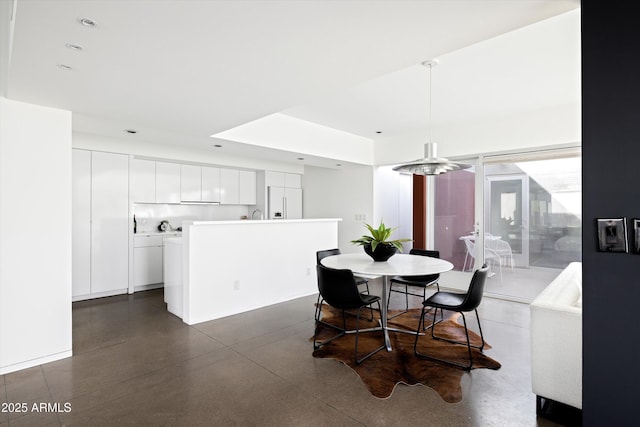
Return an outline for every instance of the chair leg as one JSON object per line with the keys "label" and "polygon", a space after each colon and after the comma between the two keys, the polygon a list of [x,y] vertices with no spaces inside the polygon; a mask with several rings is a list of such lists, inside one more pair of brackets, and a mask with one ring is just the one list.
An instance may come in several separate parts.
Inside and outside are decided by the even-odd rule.
{"label": "chair leg", "polygon": [[484,337],[483,339],[483,334],[480,321],[478,311],[477,313],[477,309],[474,309],[477,321],[481,339],[482,344],[478,347],[474,347],[480,350],[482,352],[484,348],[485,344]]}
{"label": "chair leg", "polygon": [[424,327],[425,307],[424,305],[421,311],[421,315],[417,326],[416,333],[416,337],[414,343],[414,354],[416,355],[420,355],[420,354],[417,350],[417,346],[420,335],[421,325],[423,329]]}
{"label": "chair leg", "polygon": [[409,311],[408,310],[408,287],[405,283],[405,312]]}
{"label": "chair leg", "polygon": [[469,363],[468,367],[467,367],[463,365],[457,365],[459,366],[466,370],[471,370],[473,363],[472,353],[469,336],[466,320],[464,313],[461,313],[463,320],[464,327],[465,331],[467,346],[469,357]]}
{"label": "chair leg", "polygon": [[[318,349],[322,346],[334,340],[347,334],[346,317],[347,311],[343,309],[342,312],[343,327],[341,328],[335,325],[320,320],[321,314],[321,304],[316,311],[316,319],[313,343],[314,350]],[[362,358],[358,359],[358,348],[359,330],[360,312],[363,307],[359,307],[355,317],[357,317],[355,334],[356,338],[354,359],[356,364],[359,364],[381,350],[385,348],[384,343],[378,348],[369,353]],[[338,334],[328,339],[321,342],[317,342],[318,324],[322,324],[340,331]],[[378,300],[378,310],[381,310],[380,302]]]}
{"label": "chair leg", "polygon": [[[371,304],[369,307],[370,312],[370,316],[369,320],[372,321],[374,317],[373,314],[373,308]],[[365,281],[366,293],[369,294],[370,294],[369,286],[368,285],[368,281]]]}
{"label": "chair leg", "polygon": [[[320,320],[321,312],[321,305],[320,308],[317,312],[319,316],[316,319],[313,344],[315,350],[319,349],[322,346],[346,334],[346,317],[345,310],[342,310],[343,328],[337,326]],[[338,334],[324,341],[320,342],[317,341],[318,325],[322,324],[340,331]]]}
{"label": "chair leg", "polygon": [[[466,338],[466,342],[462,342],[436,336],[434,332],[435,327],[431,327],[432,337],[434,339],[448,342],[459,345],[466,345],[468,350],[469,358],[469,364],[467,365],[461,364],[447,360],[438,358],[421,353],[417,349],[417,345],[419,336],[417,333],[414,345],[414,354],[423,359],[435,361],[461,368],[468,371],[472,369],[473,365],[472,352],[472,348],[483,350],[485,344],[481,329],[477,310],[475,310],[482,341],[482,346],[475,346],[470,344],[468,329],[464,313],[460,312],[463,320]],[[423,309],[417,330],[419,330],[421,323],[424,327],[425,307]],[[435,324],[437,310],[434,313],[434,322]]]}
{"label": "chair leg", "polygon": [[324,301],[319,295],[318,301],[319,301],[316,306],[315,315],[315,319],[316,323],[319,323],[329,327],[336,328],[337,328],[335,325],[325,322],[321,320],[321,316],[322,306]]}
{"label": "chair leg", "polygon": [[[370,316],[369,320],[372,321],[374,317],[373,314],[373,308],[371,304],[369,307],[370,312]],[[367,294],[370,294],[369,286],[368,285],[368,281],[365,281],[366,291]]]}
{"label": "chair leg", "polygon": [[[408,312],[408,285],[404,284],[405,290],[404,288],[405,302],[405,310],[398,313],[392,316],[388,316],[387,319],[392,319]],[[389,310],[389,306],[392,293],[392,292],[401,293],[400,291],[393,291],[393,282],[391,282],[390,285],[389,290],[389,294],[387,300],[387,313]]]}
{"label": "chair leg", "polygon": [[[358,349],[359,329],[359,325],[360,311],[362,307],[361,306],[358,310],[356,328],[356,332],[354,358],[356,364],[359,364],[381,350],[385,348],[384,344],[366,355],[362,358],[358,359]],[[381,308],[380,303],[378,300],[378,306],[380,310]]]}
{"label": "chair leg", "polygon": [[319,320],[320,316],[321,306],[324,300],[323,299],[319,293],[316,304],[315,317],[316,320]]}
{"label": "chair leg", "polygon": [[[425,331],[444,320],[444,314],[443,310],[436,307],[434,309],[434,321],[428,326],[427,327],[423,321],[423,331]],[[426,286],[423,290],[423,301],[426,301]],[[438,310],[440,310],[440,319],[436,321],[436,318]],[[439,292],[439,284],[436,281],[437,288]]]}

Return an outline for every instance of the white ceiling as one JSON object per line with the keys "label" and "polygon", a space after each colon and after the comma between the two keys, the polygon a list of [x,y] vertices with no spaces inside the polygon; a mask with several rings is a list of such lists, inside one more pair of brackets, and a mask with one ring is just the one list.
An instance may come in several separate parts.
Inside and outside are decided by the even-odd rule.
{"label": "white ceiling", "polygon": [[[6,93],[12,99],[70,110],[74,113],[74,130],[121,138],[139,139],[166,144],[183,144],[208,149],[215,142],[209,136],[279,112],[375,140],[378,129],[386,136],[412,132],[426,125],[427,73],[416,64],[579,7],[579,0],[282,1],[193,1],[19,0],[15,2],[13,39]],[[331,158],[225,141],[223,149],[229,153],[289,161],[303,155],[308,164],[336,163]],[[467,81],[466,91],[489,90],[479,72],[476,79],[442,71],[447,78]],[[546,97],[512,90],[511,108],[520,108],[524,96],[534,105],[546,102]],[[477,108],[460,108],[465,102],[448,95],[457,115],[477,114]],[[536,74],[536,61],[547,61],[543,51],[529,63],[520,63],[520,69]],[[504,107],[505,100],[482,107],[483,114]],[[77,22],[80,17],[96,20],[97,28],[87,28]],[[548,88],[561,100],[564,94],[552,81]],[[81,53],[67,48],[67,42],[83,46]],[[123,133],[127,127],[140,131],[134,136]],[[57,64],[72,66],[72,71],[59,68]],[[434,96],[438,76],[434,68]]]}

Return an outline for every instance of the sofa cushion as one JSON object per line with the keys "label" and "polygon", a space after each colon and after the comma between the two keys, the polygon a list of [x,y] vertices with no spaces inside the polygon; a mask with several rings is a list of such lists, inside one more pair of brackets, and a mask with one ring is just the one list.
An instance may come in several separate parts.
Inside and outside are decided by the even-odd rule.
{"label": "sofa cushion", "polygon": [[582,264],[579,262],[573,262],[568,265],[535,299],[532,305],[546,306],[560,308],[576,307],[576,302],[581,300],[582,288]]}

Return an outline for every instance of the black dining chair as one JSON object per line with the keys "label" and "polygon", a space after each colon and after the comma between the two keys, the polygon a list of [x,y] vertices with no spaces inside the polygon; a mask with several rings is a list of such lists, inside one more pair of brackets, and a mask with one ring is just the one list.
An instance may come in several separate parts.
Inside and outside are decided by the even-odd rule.
{"label": "black dining chair", "polygon": [[[336,248],[335,249],[321,250],[316,252],[317,264],[320,265],[322,260],[326,257],[336,255],[340,255],[341,253],[340,249]],[[369,288],[367,279],[356,276],[356,284],[359,286],[364,285],[366,288],[366,293],[369,294]]]}
{"label": "black dining chair", "polygon": [[[317,265],[321,265],[321,260],[329,256],[340,255],[341,253],[339,248],[322,250],[316,252]],[[366,293],[369,294],[368,280],[360,277],[356,277],[356,284],[359,286],[364,285],[366,288]],[[316,308],[322,303],[320,293],[318,296]],[[371,319],[373,319],[373,310],[371,307]]]}
{"label": "black dining chair", "polygon": [[[488,273],[488,267],[485,263],[481,268],[475,271],[472,278],[467,293],[461,293],[443,292],[439,291],[424,301],[421,315],[416,332],[416,338],[414,344],[414,351],[415,355],[421,358],[441,362],[468,370],[473,367],[472,348],[478,349],[482,352],[485,344],[477,308],[481,302],[485,283]],[[425,314],[429,306],[437,309],[455,311],[460,313],[463,321],[466,337],[466,342],[457,341],[434,335],[435,324],[431,325],[431,334],[433,339],[445,341],[455,344],[466,345],[468,349],[469,359],[468,365],[438,358],[421,353],[417,349],[421,327],[424,329],[424,324]],[[482,345],[473,347],[470,343],[468,329],[464,312],[475,311],[478,324]],[[434,323],[436,315],[434,311]]]}
{"label": "black dining chair", "polygon": [[[317,349],[326,344],[348,333],[355,332],[355,342],[354,359],[356,364],[359,364],[381,350],[385,347],[384,342],[382,345],[361,358],[358,358],[358,347],[360,312],[362,308],[377,303],[380,310],[380,297],[378,296],[361,293],[359,291],[352,271],[347,269],[334,269],[326,267],[322,265],[317,265],[318,288],[323,300],[329,305],[342,311],[342,327],[321,321],[322,311],[322,305],[316,310],[314,340],[314,349]],[[318,324],[323,324],[339,331],[337,335],[321,342],[317,342]],[[346,329],[346,310],[357,309],[357,314],[356,327],[355,331]]]}
{"label": "black dining chair", "polygon": [[[400,293],[405,295],[405,310],[393,315],[389,319],[398,316],[407,312],[409,307],[409,295],[421,297],[423,302],[426,298],[426,289],[434,284],[439,292],[439,285],[438,281],[440,276],[439,274],[433,274],[431,275],[407,276],[395,276],[390,279],[389,293],[389,297],[387,301],[387,310],[388,310],[392,292]],[[440,258],[439,251],[433,250],[411,249],[409,254],[438,258]],[[416,291],[415,288],[421,289],[423,292]]]}

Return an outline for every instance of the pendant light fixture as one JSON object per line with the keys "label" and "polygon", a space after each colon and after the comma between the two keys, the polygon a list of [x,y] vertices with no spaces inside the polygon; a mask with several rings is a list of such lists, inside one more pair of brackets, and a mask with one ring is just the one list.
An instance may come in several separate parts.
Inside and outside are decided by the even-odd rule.
{"label": "pendant light fixture", "polygon": [[417,175],[439,175],[450,171],[466,169],[471,167],[471,165],[462,163],[451,162],[444,158],[437,157],[437,147],[436,143],[432,142],[431,134],[432,122],[431,118],[432,116],[431,100],[432,96],[431,80],[432,68],[439,63],[437,59],[432,59],[422,63],[422,65],[429,68],[429,106],[428,110],[429,120],[428,126],[429,132],[428,138],[429,142],[425,144],[425,158],[394,167],[394,171],[416,174]]}

